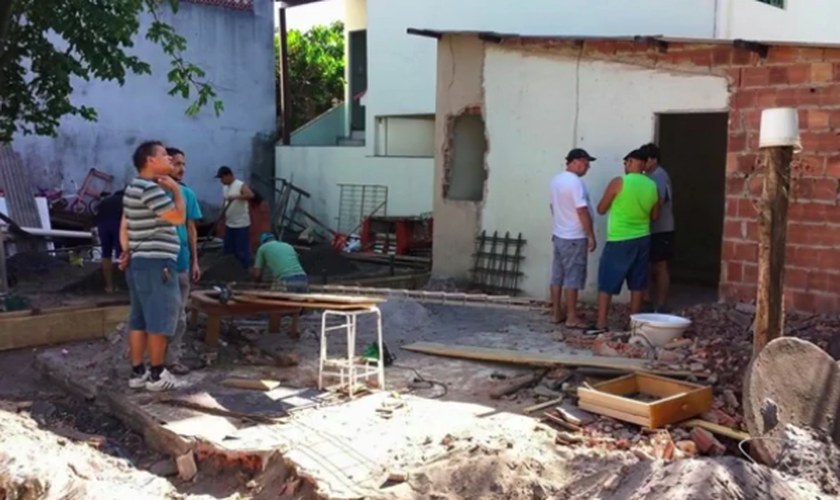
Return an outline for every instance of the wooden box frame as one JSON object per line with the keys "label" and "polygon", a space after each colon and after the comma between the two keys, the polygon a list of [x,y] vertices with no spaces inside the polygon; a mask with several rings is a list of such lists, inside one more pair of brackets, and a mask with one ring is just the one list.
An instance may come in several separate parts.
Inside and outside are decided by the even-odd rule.
{"label": "wooden box frame", "polygon": [[[650,428],[656,428],[682,421],[711,410],[713,399],[712,387],[679,381],[646,373],[636,373],[578,389],[579,405],[581,409]],[[624,395],[640,393],[658,397],[656,401],[648,403],[635,400]]]}

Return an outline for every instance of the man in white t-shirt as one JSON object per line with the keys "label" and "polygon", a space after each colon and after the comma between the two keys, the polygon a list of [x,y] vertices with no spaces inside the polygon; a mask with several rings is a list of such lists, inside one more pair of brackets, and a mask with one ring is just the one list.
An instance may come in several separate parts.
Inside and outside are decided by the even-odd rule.
{"label": "man in white t-shirt", "polygon": [[216,177],[223,184],[224,212],[226,224],[224,238],[223,253],[235,255],[237,259],[246,270],[250,267],[250,228],[249,201],[254,198],[254,193],[243,181],[236,179],[231,169],[225,165],[218,169]]}
{"label": "man in white t-shirt", "polygon": [[[577,312],[578,291],[584,288],[586,279],[588,252],[593,252],[597,245],[593,228],[593,214],[588,191],[581,178],[587,173],[594,158],[582,149],[572,149],[566,157],[566,170],[553,178],[550,184],[550,204],[553,221],[553,259],[551,277],[552,310],[555,322],[560,323],[564,321],[567,328],[587,330],[591,328],[582,321]],[[560,294],[565,289],[565,312]]]}

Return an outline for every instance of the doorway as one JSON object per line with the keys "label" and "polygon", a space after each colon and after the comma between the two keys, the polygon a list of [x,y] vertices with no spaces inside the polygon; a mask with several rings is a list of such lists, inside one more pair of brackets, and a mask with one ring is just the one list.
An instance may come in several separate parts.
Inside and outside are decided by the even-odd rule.
{"label": "doorway", "polygon": [[673,193],[673,210],[676,229],[674,258],[671,265],[671,272],[675,295],[687,287],[701,287],[712,290],[716,299],[721,269],[721,248],[725,211],[725,178],[728,131],[728,114],[723,112],[713,113],[676,113],[658,114],[657,133],[661,164],[670,175]]}
{"label": "doorway", "polygon": [[362,93],[367,90],[367,52],[366,47],[367,43],[366,30],[350,31],[349,36],[348,64],[350,69],[349,74],[349,82],[351,105],[351,131],[365,131],[365,110],[360,101]]}

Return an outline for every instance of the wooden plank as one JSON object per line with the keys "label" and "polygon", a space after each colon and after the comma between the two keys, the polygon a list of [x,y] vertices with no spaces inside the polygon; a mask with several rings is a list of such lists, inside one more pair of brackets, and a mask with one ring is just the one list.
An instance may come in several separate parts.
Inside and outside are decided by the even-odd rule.
{"label": "wooden plank", "polygon": [[614,409],[622,412],[649,418],[650,414],[649,404],[623,397],[602,392],[595,390],[579,387],[577,391],[580,403],[584,402]]}
{"label": "wooden plank", "polygon": [[451,345],[428,342],[418,342],[401,346],[404,349],[415,352],[457,358],[499,362],[504,363],[551,367],[558,365],[595,367],[620,369],[630,372],[645,371],[645,361],[636,359],[577,355],[527,352],[504,349],[479,347],[475,346]]}
{"label": "wooden plank", "polygon": [[651,427],[655,428],[679,422],[712,410],[713,396],[711,387],[705,387],[683,394],[674,396],[665,400],[655,402],[650,405],[650,413]]}
{"label": "wooden plank", "polygon": [[278,308],[295,308],[318,309],[341,310],[354,310],[372,307],[376,305],[375,303],[363,303],[351,304],[329,303],[280,301],[280,299],[266,299],[253,296],[237,296],[237,302],[249,304],[257,304],[267,306],[272,306]]}
{"label": "wooden plank", "polygon": [[12,318],[0,320],[0,351],[14,349],[40,346],[74,341],[95,339],[104,337],[114,329],[119,322],[125,321],[128,316],[129,306],[118,306],[116,307],[62,311],[49,314]]}
{"label": "wooden plank", "polygon": [[556,416],[549,413],[544,413],[543,418],[549,421],[564,428],[577,432],[582,429],[578,426],[568,422]]}
{"label": "wooden plank", "polygon": [[571,404],[563,404],[557,408],[556,411],[563,419],[579,426],[585,426],[595,421],[594,417],[589,413],[582,410],[578,407]]}
{"label": "wooden plank", "polygon": [[279,292],[255,290],[236,290],[235,294],[253,296],[269,299],[278,299],[289,302],[297,302],[306,303],[311,302],[326,303],[349,304],[372,304],[386,302],[388,299],[381,297],[365,297],[328,294]]}
{"label": "wooden plank", "polygon": [[622,411],[594,404],[579,401],[578,406],[582,409],[594,413],[614,418],[620,420],[636,424],[641,426],[650,428],[650,422],[649,418],[624,412]]}
{"label": "wooden plank", "polygon": [[738,440],[750,439],[750,435],[742,431],[717,424],[701,419],[691,419],[680,424],[681,425],[691,427],[700,427],[710,431],[710,432]]}
{"label": "wooden plank", "polygon": [[564,396],[560,396],[560,397],[538,404],[527,407],[523,409],[524,414],[529,414],[534,412],[540,410],[562,403]]}
{"label": "wooden plank", "polygon": [[281,385],[280,382],[275,380],[262,380],[238,378],[229,378],[221,381],[219,384],[225,387],[251,390],[266,391],[270,391]]}

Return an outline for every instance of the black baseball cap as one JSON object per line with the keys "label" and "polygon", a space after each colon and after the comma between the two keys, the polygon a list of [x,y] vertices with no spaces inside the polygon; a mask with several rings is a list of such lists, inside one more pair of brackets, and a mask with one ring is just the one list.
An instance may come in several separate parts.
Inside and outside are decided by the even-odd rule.
{"label": "black baseball cap", "polygon": [[233,173],[231,169],[229,167],[225,166],[221,166],[218,170],[216,176],[215,174],[215,178],[220,178],[227,175],[232,175]]}
{"label": "black baseball cap", "polygon": [[569,162],[579,159],[584,159],[595,162],[596,158],[591,156],[586,150],[578,148],[572,150],[567,154],[566,161]]}
{"label": "black baseball cap", "polygon": [[627,160],[634,159],[647,162],[648,157],[647,152],[640,149],[636,149],[627,154],[624,158],[625,162]]}

